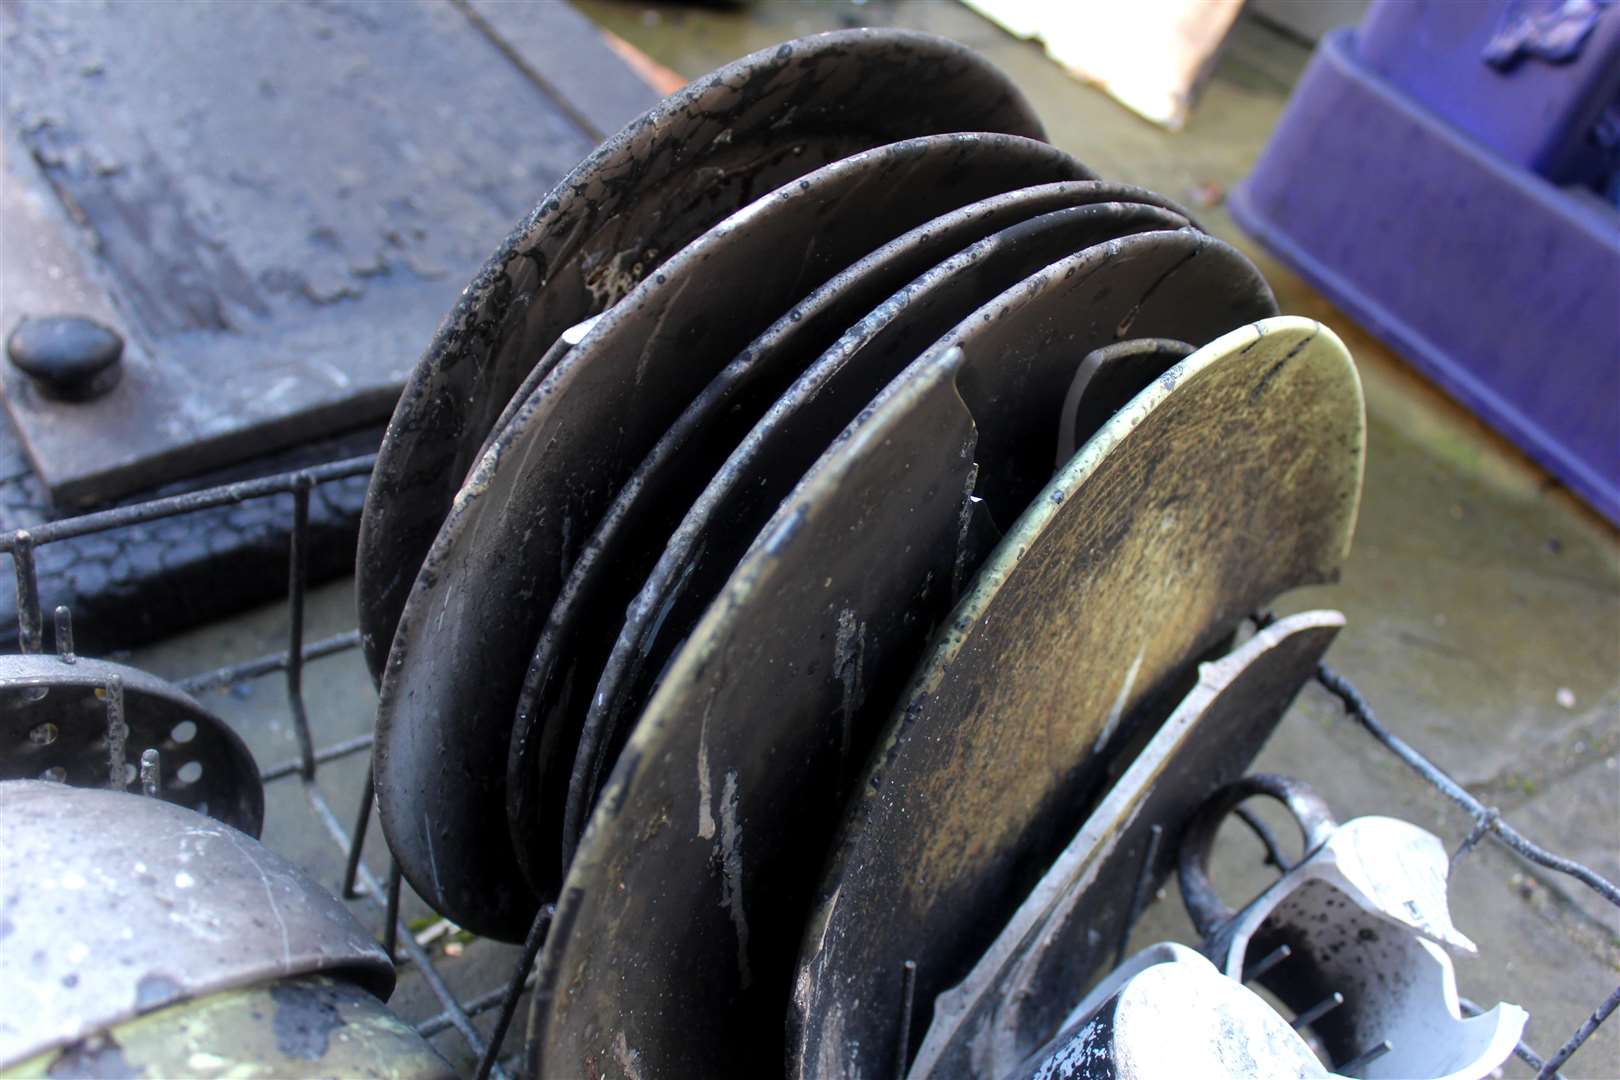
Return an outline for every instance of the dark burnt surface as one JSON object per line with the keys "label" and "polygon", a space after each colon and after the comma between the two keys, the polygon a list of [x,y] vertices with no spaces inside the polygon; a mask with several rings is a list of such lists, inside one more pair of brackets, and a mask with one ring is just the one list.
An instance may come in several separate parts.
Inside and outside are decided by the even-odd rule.
{"label": "dark burnt surface", "polygon": [[358,570],[363,640],[373,673],[380,677],[406,597],[455,495],[492,430],[498,430],[546,373],[533,365],[564,330],[614,303],[704,229],[785,182],[859,150],[910,137],[950,131],[991,131],[1041,138],[1042,128],[1012,83],[973,53],[944,39],[908,31],[853,30],[820,35],[750,55],[695,81],[623,129],[578,166],[518,226],[473,279],[408,381],[389,427],[367,504]]}

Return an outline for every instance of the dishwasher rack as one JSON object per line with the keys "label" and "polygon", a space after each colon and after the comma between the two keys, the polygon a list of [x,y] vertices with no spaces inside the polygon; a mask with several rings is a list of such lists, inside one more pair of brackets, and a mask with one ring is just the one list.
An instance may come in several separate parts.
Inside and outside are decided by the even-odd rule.
{"label": "dishwasher rack", "polygon": [[[398,964],[416,967],[441,1009],[437,1014],[409,1021],[427,1039],[454,1028],[477,1061],[476,1077],[510,1077],[524,1057],[515,1039],[512,1053],[502,1054],[521,997],[533,984],[535,959],[543,945],[553,908],[545,904],[533,925],[509,980],[470,996],[456,994],[442,969],[458,961],[452,957],[434,958],[400,918],[402,879],[395,863],[382,880],[361,861],[374,801],[370,768],[356,796],[351,830],[315,783],[320,767],[370,750],[372,739],[368,734],[321,744],[319,718],[312,722],[302,687],[305,664],[359,647],[358,629],[314,641],[305,641],[304,614],[308,580],[310,494],[319,485],[370,474],[376,455],[364,456],[63,519],[0,535],[0,551],[11,556],[15,575],[22,652],[44,651],[45,624],[33,556],[37,548],[67,539],[129,528],[198,511],[291,494],[288,573],[288,639],[286,651],[200,673],[177,682],[188,693],[230,689],[279,672],[285,675],[288,709],[299,752],[296,758],[262,770],[265,785],[297,779],[313,814],[344,857],[345,869],[337,891],[347,902],[370,906],[384,918],[382,944]],[[1377,719],[1370,704],[1345,677],[1323,664],[1316,678],[1367,734],[1475,823],[1452,857],[1454,863],[1489,836],[1529,862],[1574,879],[1620,909],[1620,888],[1585,866],[1533,843]],[[1544,1058],[1522,1042],[1514,1052],[1545,1080],[1552,1077],[1620,1005],[1617,986],[1553,1054]],[[1257,834],[1273,864],[1287,868],[1277,839],[1261,819],[1241,810],[1238,817]],[[71,612],[62,606],[54,610],[57,648],[72,652]],[[486,1039],[472,1020],[495,1009],[495,1025]],[[1139,887],[1132,923],[1146,905]],[[1480,1011],[1465,999],[1464,1010]]]}

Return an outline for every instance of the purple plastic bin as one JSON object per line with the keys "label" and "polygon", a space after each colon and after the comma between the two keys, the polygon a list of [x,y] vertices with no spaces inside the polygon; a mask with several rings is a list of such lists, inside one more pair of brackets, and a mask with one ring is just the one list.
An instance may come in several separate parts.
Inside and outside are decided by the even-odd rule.
{"label": "purple plastic bin", "polygon": [[1363,67],[1436,116],[1510,160],[1560,184],[1590,183],[1607,163],[1606,154],[1588,136],[1620,92],[1620,10],[1607,10],[1595,0],[1403,0],[1373,4],[1357,33],[1354,52]]}
{"label": "purple plastic bin", "polygon": [[1231,194],[1230,209],[1240,224],[1385,342],[1620,524],[1620,213],[1588,190],[1560,188],[1498,155],[1413,102],[1358,61],[1356,31],[1344,28],[1323,38],[1254,172]]}

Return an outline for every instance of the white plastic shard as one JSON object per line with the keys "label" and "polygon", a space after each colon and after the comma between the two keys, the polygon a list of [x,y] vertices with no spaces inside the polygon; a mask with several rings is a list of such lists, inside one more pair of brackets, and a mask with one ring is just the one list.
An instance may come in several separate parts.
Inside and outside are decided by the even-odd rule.
{"label": "white plastic shard", "polygon": [[1219,973],[1202,955],[1184,946],[1165,942],[1139,952],[1100,984],[1078,1007],[1062,1033],[1005,1076],[1012,1080],[1115,1080],[1119,1078],[1275,1078],[1325,1078],[1331,1075],[1287,1021],[1254,992]]}
{"label": "white plastic shard", "polygon": [[1462,1017],[1454,968],[1444,946],[1471,955],[1478,950],[1452,923],[1445,893],[1450,859],[1440,839],[1413,824],[1388,817],[1368,816],[1338,825],[1321,845],[1210,936],[1208,952],[1228,977],[1243,979],[1286,944],[1289,958],[1258,975],[1258,980],[1287,1004],[1301,1010],[1337,991],[1345,1000],[1313,1027],[1340,1064],[1362,1058],[1353,1074],[1368,1080],[1477,1080],[1491,1074],[1515,1049],[1529,1016],[1520,1006],[1504,1003],[1478,1016]]}

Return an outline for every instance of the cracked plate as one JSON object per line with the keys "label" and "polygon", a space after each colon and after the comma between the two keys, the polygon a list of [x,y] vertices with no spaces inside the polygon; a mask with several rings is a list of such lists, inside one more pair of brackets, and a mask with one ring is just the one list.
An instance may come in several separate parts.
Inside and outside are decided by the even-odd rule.
{"label": "cracked plate", "polygon": [[546,374],[533,366],[564,330],[609,307],[700,233],[768,191],[848,154],[902,139],[949,131],[987,131],[1043,138],[1041,125],[1011,81],[972,52],[943,38],[897,29],[858,29],[812,36],[749,55],[694,81],[618,132],[564,178],[512,233],[473,279],[407,380],[382,443],[363,513],[356,570],[362,644],[373,676],[380,681],[398,619],[427,552],[481,448],[521,385],[532,387]]}
{"label": "cracked plate", "polygon": [[[578,839],[586,799],[577,800],[565,825],[564,803],[590,693],[624,627],[624,614],[664,550],[664,544],[706,483],[788,385],[837,338],[893,292],[946,257],[1011,224],[1066,207],[1124,199],[1152,202],[1156,197],[1137,188],[1094,181],[1066,181],[1010,191],[945,214],[880,247],[822,285],[751,342],[686,409],[625,484],[572,567],[541,633],[522,686],[513,729],[506,788],[508,823],[520,864],[537,892],[555,891],[566,855]],[[858,406],[843,414],[797,464],[780,470],[783,493]],[[726,573],[764,519],[763,513],[737,540]],[[862,403],[887,377],[876,378]],[[1029,162],[1030,180],[1042,162]]]}
{"label": "cracked plate", "polygon": [[1012,1075],[1018,1064],[1085,1012],[1082,996],[1095,1001],[1099,991],[1089,986],[1130,926],[1140,878],[1152,891],[1175,864],[1183,825],[1213,791],[1242,776],[1304,686],[1345,622],[1335,611],[1309,611],[1277,621],[1219,659],[1199,665],[1197,684],[1126,768],[963,982],[938,995],[927,1034],[907,1073],[908,1079]]}
{"label": "cracked plate", "polygon": [[532,1020],[533,1071],[549,1076],[583,1061],[635,1060],[648,1074],[753,1075],[780,1070],[784,1057],[782,1013],[825,852],[873,738],[967,574],[996,535],[981,506],[996,507],[984,478],[1017,475],[1024,462],[987,457],[987,432],[998,452],[1040,456],[1049,475],[1061,400],[1081,356],[1122,333],[1202,339],[1274,309],[1270,293],[1249,263],[1229,246],[1190,230],[1144,233],[1094,246],[1040,270],[968,316],[894,378],[825,451],[773,515],[669,668],[606,781],[563,889],[541,964]]}
{"label": "cracked plate", "polygon": [[735,213],[680,252],[600,318],[511,415],[469,477],[426,559],[399,624],[381,688],[374,762],[381,822],[402,871],[431,907],[474,932],[506,940],[522,940],[539,904],[519,870],[506,822],[505,783],[511,736],[525,669],[565,575],[623,483],[706,384],[781,312],[874,247],[947,210],[1019,186],[1027,176],[1088,178],[1082,165],[1042,142],[992,133],[926,136],[869,150],[818,169]]}
{"label": "cracked plate", "polygon": [[[1054,211],[1004,229],[939,264],[867,313],[789,389],[713,478],[681,523],[630,608],[589,703],[564,822],[564,843],[573,848],[596,790],[667,663],[693,629],[755,536],[804,472],[877,391],[951,327],[1005,289],[1052,262],[1093,244],[1133,233],[1185,227],[1188,219],[1172,210],[1142,204],[1101,202]],[[1120,198],[1137,193],[1115,188]]]}
{"label": "cracked plate", "polygon": [[[892,715],[821,883],[819,908],[805,933],[790,1009],[791,1075],[837,1077],[896,1060],[901,972],[907,960],[918,962],[912,1041],[926,1028],[935,996],[962,979],[1061,849],[1064,830],[1095,796],[1109,752],[1143,733],[1157,709],[1135,709],[1172,685],[1182,667],[1279,592],[1335,579],[1353,531],[1362,475],[1365,421],[1360,385],[1349,356],[1332,332],[1307,319],[1279,316],[1227,333],[1172,368],[1102,427],[1029,504],[957,607]],[[1198,334],[1154,332],[1149,335],[1202,341]]]}

